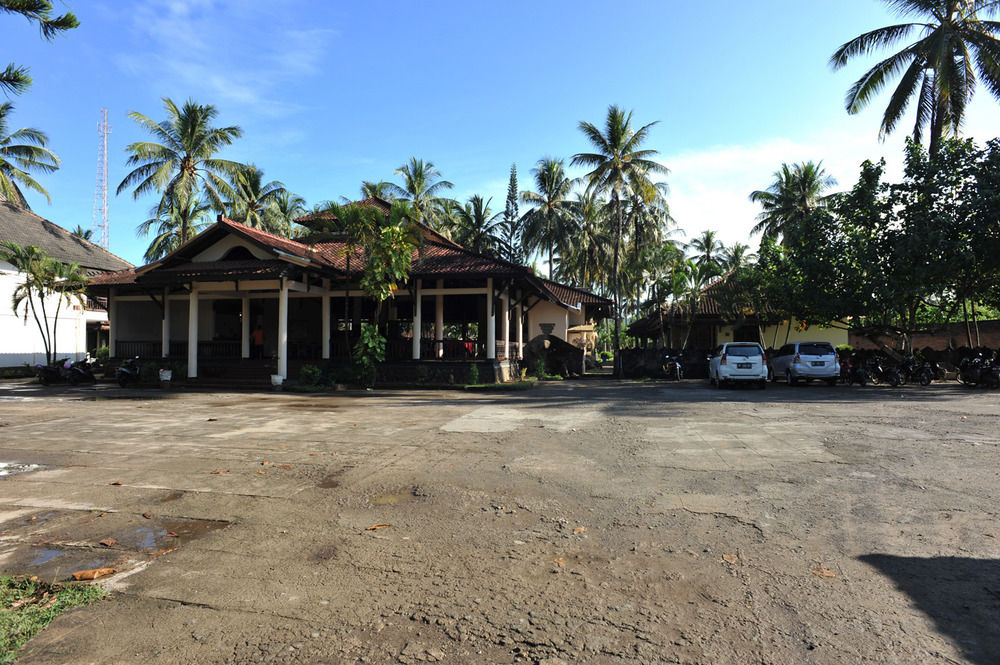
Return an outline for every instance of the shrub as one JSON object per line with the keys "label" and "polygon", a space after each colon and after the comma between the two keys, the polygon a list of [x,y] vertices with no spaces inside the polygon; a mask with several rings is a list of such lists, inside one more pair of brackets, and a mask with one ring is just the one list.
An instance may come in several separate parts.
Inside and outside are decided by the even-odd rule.
{"label": "shrub", "polygon": [[322,372],[320,368],[311,364],[306,364],[301,367],[299,377],[301,384],[309,386],[316,386],[321,382]]}
{"label": "shrub", "polygon": [[109,346],[102,346],[94,349],[91,354],[96,359],[103,364],[107,362],[109,358]]}
{"label": "shrub", "polygon": [[472,363],[469,368],[467,375],[467,383],[472,384],[478,384],[480,380],[479,369],[477,363]]}
{"label": "shrub", "polygon": [[159,372],[160,366],[156,363],[151,361],[147,361],[140,366],[140,381],[146,383],[154,383],[159,381]]}
{"label": "shrub", "polygon": [[424,365],[421,364],[416,367],[416,380],[418,384],[422,384],[426,383],[428,378],[429,374],[428,368]]}

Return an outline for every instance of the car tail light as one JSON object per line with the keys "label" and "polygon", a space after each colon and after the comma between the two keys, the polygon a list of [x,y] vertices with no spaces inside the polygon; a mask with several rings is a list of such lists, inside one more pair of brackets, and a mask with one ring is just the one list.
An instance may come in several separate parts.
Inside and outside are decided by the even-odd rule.
{"label": "car tail light", "polygon": [[763,353],[762,356],[762,362],[765,366],[767,363],[767,358],[766,353]]}
{"label": "car tail light", "polygon": [[727,363],[727,354],[724,353],[721,357],[720,361],[720,365],[726,365]]}

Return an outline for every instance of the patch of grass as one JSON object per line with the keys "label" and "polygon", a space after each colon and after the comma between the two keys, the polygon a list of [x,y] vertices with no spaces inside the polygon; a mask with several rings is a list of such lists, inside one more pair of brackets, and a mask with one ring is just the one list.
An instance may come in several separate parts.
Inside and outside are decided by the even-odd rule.
{"label": "patch of grass", "polygon": [[102,588],[86,584],[76,584],[64,586],[50,585],[35,578],[0,576],[0,664],[13,663],[18,654],[18,650],[33,636],[45,627],[57,616],[69,608],[89,604],[105,596],[106,592]]}

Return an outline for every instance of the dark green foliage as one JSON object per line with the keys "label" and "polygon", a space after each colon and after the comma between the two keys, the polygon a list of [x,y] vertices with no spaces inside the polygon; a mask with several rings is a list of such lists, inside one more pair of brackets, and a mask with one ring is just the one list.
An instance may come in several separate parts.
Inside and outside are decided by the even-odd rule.
{"label": "dark green foliage", "polygon": [[90,585],[73,585],[62,587],[47,584],[36,579],[18,578],[3,576],[0,580],[0,664],[13,663],[18,654],[18,650],[34,635],[45,627],[58,615],[70,608],[91,603],[104,597],[106,593],[102,588]]}
{"label": "dark green foliage", "polygon": [[317,366],[310,364],[305,364],[300,368],[299,382],[304,385],[311,386],[316,386],[322,381],[322,370]]}
{"label": "dark green foliage", "polygon": [[[37,23],[42,37],[51,41],[58,33],[78,27],[79,23],[74,14],[68,12],[59,16],[52,16],[52,3],[48,0],[0,0],[0,13],[18,14],[30,21]],[[28,68],[11,63],[0,71],[0,91],[17,94],[25,92],[30,86],[32,82]]]}

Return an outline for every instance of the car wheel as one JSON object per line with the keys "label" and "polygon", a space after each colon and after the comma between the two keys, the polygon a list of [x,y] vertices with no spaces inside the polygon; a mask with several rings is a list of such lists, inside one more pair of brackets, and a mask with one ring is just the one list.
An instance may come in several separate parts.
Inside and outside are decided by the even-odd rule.
{"label": "car wheel", "polygon": [[790,371],[791,370],[786,370],[786,384],[789,386],[793,386],[797,383],[796,379],[794,379]]}

